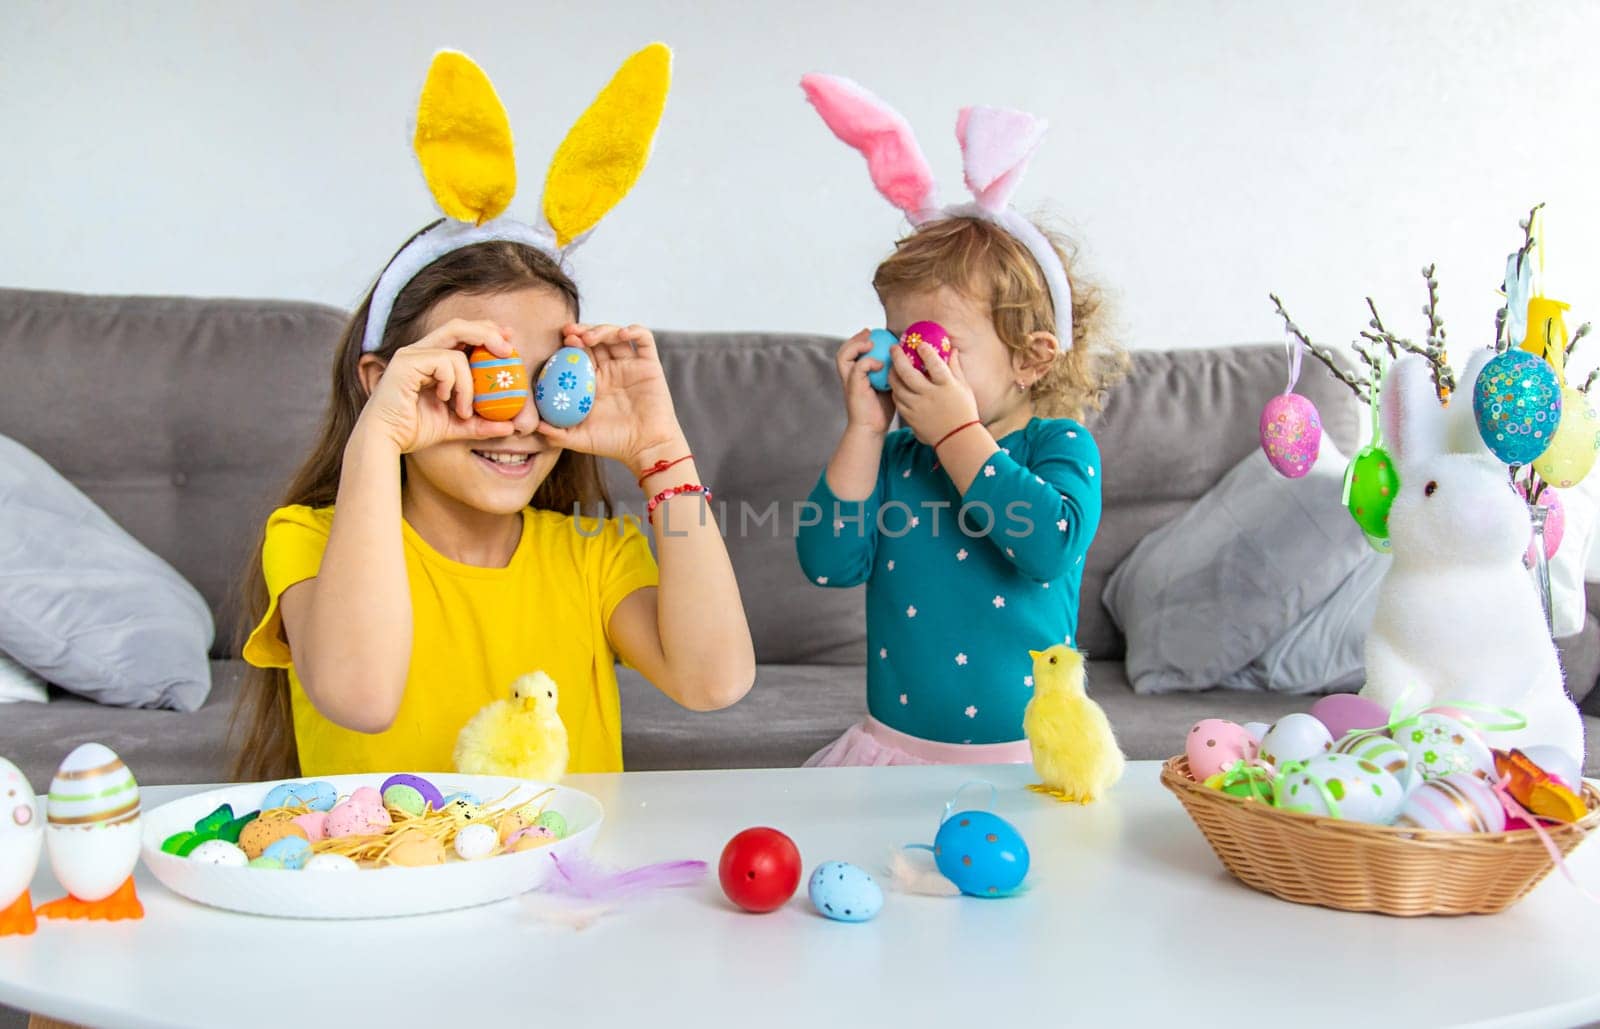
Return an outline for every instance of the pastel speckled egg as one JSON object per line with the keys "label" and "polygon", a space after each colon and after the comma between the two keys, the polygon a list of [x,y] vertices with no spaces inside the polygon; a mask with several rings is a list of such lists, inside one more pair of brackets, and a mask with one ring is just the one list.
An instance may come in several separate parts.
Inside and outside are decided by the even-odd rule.
{"label": "pastel speckled egg", "polygon": [[1296,712],[1279,719],[1266,734],[1260,745],[1260,757],[1278,769],[1288,762],[1303,762],[1317,755],[1331,751],[1334,742],[1331,734],[1321,721],[1309,714]]}
{"label": "pastel speckled egg", "polygon": [[385,807],[414,817],[423,815],[426,808],[426,802],[420,792],[408,785],[396,784],[387,787],[382,794]]}
{"label": "pastel speckled egg", "polygon": [[873,329],[870,334],[871,349],[862,355],[862,359],[879,361],[882,367],[868,373],[868,382],[876,391],[885,392],[890,389],[888,377],[891,366],[891,354],[893,349],[899,342],[899,338],[886,329]]}
{"label": "pastel speckled egg", "polygon": [[1468,773],[1453,773],[1424,782],[1411,792],[1393,824],[1398,827],[1447,832],[1481,832],[1496,833],[1504,830],[1506,822],[1504,809],[1499,799],[1481,778]]}
{"label": "pastel speckled egg", "polygon": [[818,865],[808,882],[808,896],[819,914],[836,921],[856,923],[868,921],[880,912],[884,903],[884,892],[871,876],[857,866],[844,862],[835,861]]}
{"label": "pastel speckled egg", "polygon": [[302,870],[312,854],[310,844],[304,839],[294,836],[288,836],[275,841],[265,849],[261,856],[276,860],[287,870]]}
{"label": "pastel speckled egg", "polygon": [[1543,359],[1525,351],[1515,350],[1498,355],[1485,364],[1474,385],[1473,409],[1482,441],[1500,461],[1509,465],[1525,465],[1535,462],[1549,447],[1562,416],[1563,400],[1560,385],[1552,368]]}
{"label": "pastel speckled egg", "polygon": [[332,784],[325,781],[289,782],[276,785],[267,793],[260,806],[263,811],[284,807],[306,807],[314,811],[326,812],[332,809],[337,801],[337,793]]}
{"label": "pastel speckled egg", "polygon": [[327,838],[327,831],[328,813],[319,811],[313,811],[296,817],[291,820],[305,832],[308,840],[312,842],[318,842]]}
{"label": "pastel speckled egg", "polygon": [[407,830],[401,833],[401,838],[392,844],[385,858],[390,864],[403,867],[423,867],[444,864],[447,856],[442,843],[433,837],[417,830]]}
{"label": "pastel speckled egg", "polygon": [[251,859],[248,863],[248,867],[253,869],[270,870],[285,870],[282,862],[275,858],[263,855],[259,857]]}
{"label": "pastel speckled egg", "polygon": [[306,831],[289,819],[281,818],[258,819],[245,826],[240,835],[239,845],[249,858],[254,859],[260,856],[274,843],[283,838],[293,836],[309,842]]}
{"label": "pastel speckled egg", "polygon": [[415,791],[426,805],[437,811],[444,808],[444,799],[439,789],[423,777],[407,773],[402,773],[391,776],[383,782],[379,789],[380,794],[384,796],[386,804],[388,791],[394,786],[406,786]]}
{"label": "pastel speckled egg", "polygon": [[444,808],[458,824],[469,822],[477,818],[481,809],[480,804],[470,794],[456,794],[446,799]]}
{"label": "pastel speckled egg", "polygon": [[219,839],[214,839],[202,843],[189,853],[188,859],[199,863],[229,867],[245,867],[251,859],[238,845]]}
{"label": "pastel speckled egg", "polygon": [[1548,448],[1534,463],[1534,470],[1550,485],[1559,488],[1569,488],[1576,485],[1587,476],[1595,463],[1600,439],[1600,418],[1594,401],[1586,394],[1570,386],[1562,391],[1560,421]]}
{"label": "pastel speckled egg", "polygon": [[953,814],[942,823],[934,841],[935,862],[940,872],[967,895],[988,898],[1004,897],[1014,893],[1024,881],[1030,865],[1030,853],[1020,833],[1006,820],[988,811],[970,810]]}
{"label": "pastel speckled egg", "polygon": [[57,879],[76,899],[92,902],[109,897],[128,879],[137,863],[140,847],[140,795],[134,776],[114,752],[100,743],[86,743],[73,750],[63,761],[49,787],[46,804],[46,848]]}
{"label": "pastel speckled egg", "polygon": [[569,834],[569,827],[567,821],[563,815],[555,811],[545,811],[538,816],[534,824],[547,828],[553,832],[558,839],[563,839]]}
{"label": "pastel speckled egg", "polygon": [[590,412],[596,396],[596,370],[592,359],[587,351],[579,347],[562,347],[550,358],[541,371],[535,385],[534,396],[541,418],[551,425],[566,428],[579,424]]}
{"label": "pastel speckled egg", "polygon": [[488,857],[493,854],[499,844],[498,837],[493,827],[486,824],[470,824],[459,830],[454,841],[454,848],[458,856],[465,860],[472,861]]}
{"label": "pastel speckled egg", "polygon": [[326,871],[333,872],[358,871],[360,866],[352,859],[344,855],[329,854],[315,854],[306,863],[304,870],[321,872]]}
{"label": "pastel speckled egg", "polygon": [[1376,765],[1395,777],[1402,787],[1408,791],[1419,779],[1407,750],[1380,729],[1355,730],[1340,738],[1335,744],[1334,753],[1346,754]]}
{"label": "pastel speckled egg", "polygon": [[1322,434],[1320,415],[1312,402],[1304,396],[1290,392],[1273,397],[1265,406],[1259,420],[1259,442],[1270,464],[1279,474],[1292,479],[1304,477],[1311,469],[1318,456]]}
{"label": "pastel speckled egg", "polygon": [[506,845],[510,851],[517,853],[545,846],[555,842],[558,838],[552,830],[544,826],[536,826],[524,827],[515,833],[507,840]]}
{"label": "pastel speckled egg", "polygon": [[1398,813],[1406,797],[1406,790],[1395,777],[1377,765],[1348,754],[1326,753],[1313,757],[1297,770],[1280,776],[1274,788],[1275,805],[1284,809],[1372,824],[1388,824]]}
{"label": "pastel speckled egg", "polygon": [[473,377],[473,409],[480,416],[491,421],[510,421],[526,406],[529,394],[526,369],[520,356],[513,350],[510,357],[500,358],[484,347],[474,347],[470,353],[469,362]]}
{"label": "pastel speckled egg", "polygon": [[931,321],[919,321],[908,326],[900,341],[900,346],[916,369],[925,373],[926,369],[918,348],[922,343],[930,344],[940,359],[948,363],[953,348],[948,332],[939,323]]}
{"label": "pastel speckled egg", "polygon": [[1485,776],[1494,775],[1495,769],[1492,753],[1476,732],[1454,717],[1436,711],[1426,711],[1396,728],[1394,738],[1408,753],[1420,777],[1425,780],[1438,778],[1457,773]]}
{"label": "pastel speckled egg", "polygon": [[1225,719],[1205,719],[1193,726],[1186,739],[1185,751],[1191,775],[1196,781],[1203,781],[1241,761],[1255,760],[1258,750],[1257,742],[1244,727]]}

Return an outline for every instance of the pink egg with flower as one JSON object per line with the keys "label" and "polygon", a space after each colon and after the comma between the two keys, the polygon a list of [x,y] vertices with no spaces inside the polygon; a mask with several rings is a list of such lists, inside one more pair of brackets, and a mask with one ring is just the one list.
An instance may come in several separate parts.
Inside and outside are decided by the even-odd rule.
{"label": "pink egg with flower", "polygon": [[1199,722],[1191,730],[1186,741],[1185,751],[1191,775],[1196,781],[1202,781],[1241,761],[1251,761],[1257,757],[1257,743],[1243,726],[1224,719],[1207,719]]}
{"label": "pink egg with flower", "polygon": [[952,344],[948,333],[939,323],[930,321],[919,321],[909,326],[902,336],[900,346],[917,370],[926,373],[926,368],[917,347],[925,343],[933,348],[942,361],[948,363],[952,349]]}
{"label": "pink egg with flower", "polygon": [[1263,409],[1259,423],[1260,444],[1273,468],[1287,478],[1295,479],[1303,477],[1310,471],[1318,456],[1322,434],[1320,415],[1311,400],[1299,394],[1291,392],[1272,397]]}

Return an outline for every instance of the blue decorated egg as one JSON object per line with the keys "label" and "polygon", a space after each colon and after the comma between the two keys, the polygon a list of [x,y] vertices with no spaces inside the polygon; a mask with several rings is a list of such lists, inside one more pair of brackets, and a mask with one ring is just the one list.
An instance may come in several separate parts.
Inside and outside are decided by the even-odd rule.
{"label": "blue decorated egg", "polygon": [[885,329],[875,329],[870,332],[871,349],[861,358],[879,361],[883,367],[868,373],[868,381],[877,391],[888,391],[890,387],[888,377],[891,366],[891,350],[900,342],[895,334]]}
{"label": "blue decorated egg", "polygon": [[1473,392],[1473,408],[1479,433],[1489,450],[1500,460],[1509,465],[1528,465],[1548,450],[1561,418],[1562,400],[1560,385],[1552,368],[1542,359],[1526,351],[1514,350],[1495,357],[1484,366],[1476,381]]}
{"label": "blue decorated egg", "polygon": [[261,810],[269,810],[286,807],[307,807],[315,811],[330,811],[338,801],[337,792],[330,782],[314,781],[309,783],[291,782],[281,783],[270,790],[261,803]]}
{"label": "blue decorated egg", "polygon": [[539,415],[546,422],[559,428],[570,428],[580,423],[591,411],[596,392],[596,373],[593,361],[587,351],[578,347],[562,347],[546,362],[536,382],[534,396]]}
{"label": "blue decorated egg", "polygon": [[883,907],[884,897],[883,891],[871,876],[857,866],[845,862],[833,861],[817,866],[809,881],[808,893],[812,903],[820,914],[833,920],[847,922],[865,922],[876,916]]}
{"label": "blue decorated egg", "polygon": [[943,822],[935,838],[934,853],[938,869],[965,894],[980,897],[1003,897],[1015,892],[1027,875],[1030,861],[1029,851],[1020,833],[1006,820],[990,812],[971,810],[954,813]]}
{"label": "blue decorated egg", "polygon": [[310,844],[305,840],[297,836],[286,836],[275,841],[263,851],[261,857],[275,860],[281,864],[282,868],[289,870],[302,870],[312,855]]}

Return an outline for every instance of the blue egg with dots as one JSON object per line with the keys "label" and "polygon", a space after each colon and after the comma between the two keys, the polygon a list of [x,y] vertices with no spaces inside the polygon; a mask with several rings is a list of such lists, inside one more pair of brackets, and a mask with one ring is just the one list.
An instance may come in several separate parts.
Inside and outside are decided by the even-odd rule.
{"label": "blue egg with dots", "polygon": [[881,363],[881,367],[868,373],[868,380],[875,390],[882,392],[890,390],[888,377],[891,366],[891,351],[899,344],[899,337],[885,329],[873,329],[870,334],[871,349],[863,355],[861,359],[871,359]]}
{"label": "blue egg with dots", "polygon": [[884,895],[882,889],[870,875],[855,865],[840,861],[832,861],[818,865],[808,882],[808,896],[819,914],[836,921],[852,923],[866,922],[876,916],[884,905]]}
{"label": "blue egg with dots", "polygon": [[571,428],[584,420],[592,409],[596,394],[596,369],[590,354],[581,347],[562,347],[545,363],[534,385],[534,400],[541,418],[551,425],[561,428]]}
{"label": "blue egg with dots", "polygon": [[270,790],[260,805],[263,811],[286,807],[306,807],[312,810],[325,812],[331,810],[338,798],[336,790],[331,783],[322,780],[305,783],[295,782],[281,783]]}
{"label": "blue egg with dots", "polygon": [[279,862],[284,870],[302,870],[312,854],[309,841],[297,836],[288,836],[276,840],[263,851],[261,857]]}
{"label": "blue egg with dots", "polygon": [[954,813],[943,822],[935,838],[934,853],[938,870],[965,894],[976,897],[993,898],[1009,896],[1020,888],[1029,870],[1030,855],[1022,836],[1008,821],[988,811],[969,810]]}

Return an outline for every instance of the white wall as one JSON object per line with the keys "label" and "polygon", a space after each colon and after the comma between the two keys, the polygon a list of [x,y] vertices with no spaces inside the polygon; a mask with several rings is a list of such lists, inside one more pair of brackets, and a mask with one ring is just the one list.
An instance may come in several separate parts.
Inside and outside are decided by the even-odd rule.
{"label": "white wall", "polygon": [[805,70],[835,70],[867,83],[907,113],[952,197],[960,185],[953,113],[969,101],[1022,107],[1048,116],[1055,125],[1020,193],[1024,206],[1047,204],[1081,235],[1092,270],[1117,292],[1126,341],[1135,346],[1205,345],[1281,336],[1265,294],[1279,290],[1305,328],[1333,342],[1349,338],[1364,322],[1363,293],[1374,292],[1392,324],[1417,330],[1421,264],[1439,261],[1446,323],[1458,343],[1488,341],[1503,256],[1517,241],[1516,221],[1531,200],[1548,200],[1554,280],[1586,318],[1600,314],[1600,79],[1582,63],[1600,33],[1600,5],[1497,2],[943,2],[649,0],[445,5],[433,0],[380,4],[52,4],[12,1],[0,15],[0,191],[7,218],[0,251],[0,285],[80,290],[297,297],[350,305],[398,243],[433,214],[408,148],[409,121],[430,51],[444,45],[468,50],[491,72],[512,115],[525,191],[512,211],[533,211],[543,167],[560,136],[626,52],[657,37],[677,48],[675,88],[651,168],[578,259],[589,315],[677,328],[848,331],[878,320],[867,279],[896,234],[898,217],[870,191],[861,161],[830,137],[803,100],[795,82]]}

